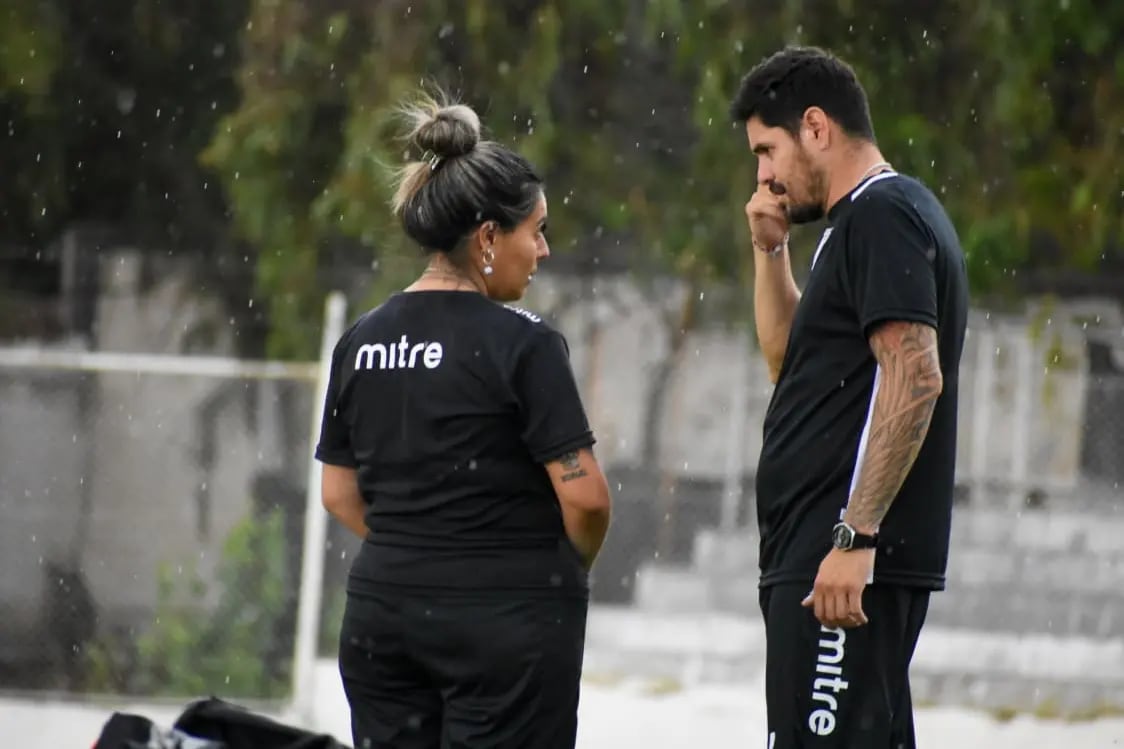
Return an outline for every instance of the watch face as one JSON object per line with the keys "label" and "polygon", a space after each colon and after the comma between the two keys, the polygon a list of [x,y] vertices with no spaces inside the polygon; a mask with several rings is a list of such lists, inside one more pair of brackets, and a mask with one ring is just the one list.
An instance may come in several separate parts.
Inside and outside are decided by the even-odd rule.
{"label": "watch face", "polygon": [[849,528],[846,525],[840,524],[833,528],[833,542],[836,547],[842,549],[846,549],[850,547],[853,541],[852,535]]}

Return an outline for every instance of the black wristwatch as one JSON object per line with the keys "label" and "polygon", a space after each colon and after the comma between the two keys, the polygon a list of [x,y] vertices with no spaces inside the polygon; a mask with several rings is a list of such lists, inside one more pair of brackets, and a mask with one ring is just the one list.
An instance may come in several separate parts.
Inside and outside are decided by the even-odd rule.
{"label": "black wristwatch", "polygon": [[877,533],[871,535],[859,533],[851,526],[845,522],[839,522],[832,528],[832,541],[834,548],[846,551],[854,549],[867,549],[876,548],[878,540]]}

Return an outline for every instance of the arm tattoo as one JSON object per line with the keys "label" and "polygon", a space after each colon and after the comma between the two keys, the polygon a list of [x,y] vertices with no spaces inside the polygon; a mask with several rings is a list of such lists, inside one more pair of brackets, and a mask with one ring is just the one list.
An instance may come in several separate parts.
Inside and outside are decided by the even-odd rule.
{"label": "arm tattoo", "polygon": [[928,430],[936,401],[942,389],[942,381],[935,329],[920,323],[894,322],[882,326],[871,336],[871,346],[880,368],[880,380],[858,483],[849,501],[844,520],[859,529],[873,529],[878,527],[901,487],[920,450]]}
{"label": "arm tattoo", "polygon": [[559,460],[564,470],[560,480],[566,482],[586,476],[587,472],[581,467],[579,453],[578,451],[570,451],[561,456]]}

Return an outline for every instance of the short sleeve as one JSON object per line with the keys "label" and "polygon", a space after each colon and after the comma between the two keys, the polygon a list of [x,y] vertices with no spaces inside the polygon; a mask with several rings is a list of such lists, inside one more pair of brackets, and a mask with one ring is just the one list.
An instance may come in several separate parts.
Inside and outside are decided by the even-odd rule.
{"label": "short sleeve", "polygon": [[513,382],[514,390],[520,406],[523,422],[523,439],[534,460],[541,463],[548,463],[571,451],[592,446],[595,442],[584,409],[570,363],[568,347],[563,336],[555,330],[538,331],[519,357]]}
{"label": "short sleeve", "polygon": [[917,214],[906,206],[878,194],[871,194],[858,202],[850,219],[847,240],[847,276],[850,298],[865,334],[869,335],[876,324],[895,320],[924,323],[936,328],[938,324],[938,307],[935,269],[936,245],[931,233]]}
{"label": "short sleeve", "polygon": [[343,356],[346,350],[346,335],[337,345],[332,358],[321,423],[319,441],[315,451],[315,458],[323,463],[353,468],[358,466],[352,448],[349,428],[343,412],[343,405],[340,397],[342,390],[342,370]]}

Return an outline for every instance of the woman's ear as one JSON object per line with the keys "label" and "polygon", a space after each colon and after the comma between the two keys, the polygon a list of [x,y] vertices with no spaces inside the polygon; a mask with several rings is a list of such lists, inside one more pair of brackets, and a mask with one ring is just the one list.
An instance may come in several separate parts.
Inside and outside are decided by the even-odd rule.
{"label": "woman's ear", "polygon": [[498,233],[498,225],[493,221],[487,221],[480,225],[478,232],[478,236],[481,248],[491,247],[495,243]]}
{"label": "woman's ear", "polygon": [[474,256],[489,245],[489,233],[487,229],[487,222],[476,226],[465,238],[460,249],[469,256]]}

